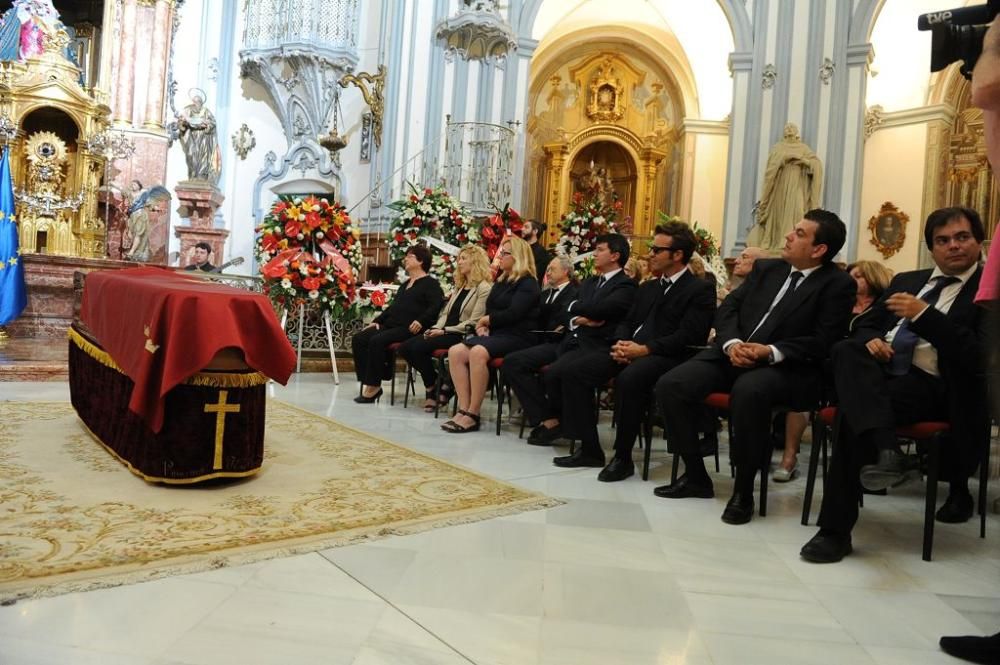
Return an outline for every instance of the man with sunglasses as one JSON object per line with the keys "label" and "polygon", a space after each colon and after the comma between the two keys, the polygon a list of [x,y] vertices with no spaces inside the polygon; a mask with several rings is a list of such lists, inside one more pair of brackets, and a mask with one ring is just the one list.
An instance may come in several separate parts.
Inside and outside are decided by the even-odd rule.
{"label": "man with sunglasses", "polygon": [[[659,377],[693,355],[707,341],[715,310],[715,285],[697,277],[687,267],[696,246],[696,239],[689,226],[678,221],[656,227],[648,257],[649,269],[660,277],[640,284],[635,301],[627,317],[617,328],[610,354],[594,357],[585,365],[579,365],[580,376],[570,375],[569,380],[591,385],[602,385],[615,376],[615,405],[617,416],[613,458],[597,477],[602,482],[622,481],[635,473],[631,450],[639,433],[643,415],[649,406],[650,393]],[[596,422],[584,440],[598,441]]]}

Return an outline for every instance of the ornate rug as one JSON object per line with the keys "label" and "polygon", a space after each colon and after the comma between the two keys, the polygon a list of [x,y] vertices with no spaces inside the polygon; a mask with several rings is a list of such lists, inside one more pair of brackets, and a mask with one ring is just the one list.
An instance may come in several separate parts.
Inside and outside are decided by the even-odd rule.
{"label": "ornate rug", "polygon": [[559,501],[521,489],[400,446],[272,399],[268,404],[264,466],[258,475],[245,479],[192,486],[169,486],[147,483],[133,475],[88,433],[68,403],[0,402],[0,601],[117,585],[343,545],[361,540],[400,534],[558,505]]}

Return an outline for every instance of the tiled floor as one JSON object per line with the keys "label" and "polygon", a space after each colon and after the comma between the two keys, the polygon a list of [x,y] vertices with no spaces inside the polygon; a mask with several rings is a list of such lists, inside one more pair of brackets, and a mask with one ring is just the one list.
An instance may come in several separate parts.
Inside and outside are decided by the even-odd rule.
{"label": "tiled floor", "polygon": [[[812,566],[798,559],[799,547],[815,530],[798,525],[803,481],[771,487],[768,515],[739,528],[718,520],[732,484],[727,473],[716,476],[717,499],[670,502],[653,497],[652,488],[666,479],[669,467],[658,465],[650,482],[597,483],[595,470],[560,470],[550,464],[553,451],[524,445],[511,425],[499,439],[490,431],[462,436],[443,435],[432,417],[412,408],[354,405],[357,386],[350,378],[335,388],[327,375],[303,375],[274,390],[275,397],[479,471],[567,500],[562,507],[256,564],[99,591],[24,602],[0,609],[0,664],[149,664],[464,664],[555,665],[808,663],[919,665],[955,662],[936,649],[940,634],[989,634],[1000,628],[1000,520],[991,515],[985,542],[972,524],[938,527],[934,563],[920,561],[922,494],[918,485],[891,497],[870,497],[855,535],[856,554],[834,566]],[[0,383],[0,399],[68,400],[65,383]]]}

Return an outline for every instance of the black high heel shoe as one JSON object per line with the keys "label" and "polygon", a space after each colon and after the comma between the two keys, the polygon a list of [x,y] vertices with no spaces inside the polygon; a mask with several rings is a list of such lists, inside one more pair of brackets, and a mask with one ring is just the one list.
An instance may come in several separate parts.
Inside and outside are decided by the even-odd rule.
{"label": "black high heel shoe", "polygon": [[362,394],[354,398],[354,402],[361,404],[369,404],[373,403],[378,402],[383,394],[383,390],[381,387],[373,396],[367,397]]}

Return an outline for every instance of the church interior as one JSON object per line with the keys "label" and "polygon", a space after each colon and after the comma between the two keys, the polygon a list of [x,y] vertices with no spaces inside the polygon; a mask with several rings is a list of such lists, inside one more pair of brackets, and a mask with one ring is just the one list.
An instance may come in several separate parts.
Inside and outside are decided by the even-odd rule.
{"label": "church interior", "polygon": [[[428,237],[427,271],[448,289],[465,281],[466,244],[480,245],[500,269],[524,223],[541,229],[537,243],[587,275],[603,271],[596,256],[605,232],[624,235],[633,257],[654,262],[664,223],[687,222],[721,309],[745,255],[782,259],[806,210],[831,210],[847,230],[836,265],[880,264],[890,276],[940,265],[924,221],[941,208],[972,209],[982,220],[984,263],[1000,217],[1000,188],[988,161],[989,127],[958,62],[931,73],[932,34],[917,30],[917,16],[953,9],[957,0],[15,0],[0,4],[0,509],[0,630],[0,663],[171,665],[282,663],[498,665],[850,663],[884,665],[956,663],[938,644],[943,635],[990,635],[1000,629],[1000,443],[994,419],[971,488],[978,507],[971,519],[935,525],[930,557],[925,483],[914,482],[863,497],[851,556],[829,567],[799,557],[815,530],[829,472],[820,414],[811,412],[796,466],[779,481],[782,440],[760,473],[759,514],[742,527],[718,520],[735,481],[732,422],[719,411],[713,499],[666,501],[652,489],[677,480],[678,451],[655,416],[633,451],[636,473],[622,482],[597,482],[597,468],[562,468],[551,455],[577,455],[576,442],[526,446],[529,416],[495,364],[474,435],[443,435],[450,408],[439,380],[425,409],[415,365],[394,349],[389,374],[368,406],[355,339],[381,320],[418,273],[411,246]],[[599,437],[609,457],[619,424],[613,389],[596,399]],[[179,302],[178,280],[197,283],[202,300]],[[224,432],[257,439],[258,449],[237,453]],[[198,448],[208,461],[188,474],[180,467]],[[445,384],[456,355],[434,355]],[[145,286],[122,282],[130,274],[151,276]],[[9,321],[3,299],[22,299]],[[200,346],[234,339],[227,352]]]}

